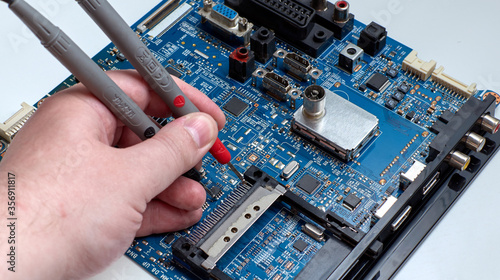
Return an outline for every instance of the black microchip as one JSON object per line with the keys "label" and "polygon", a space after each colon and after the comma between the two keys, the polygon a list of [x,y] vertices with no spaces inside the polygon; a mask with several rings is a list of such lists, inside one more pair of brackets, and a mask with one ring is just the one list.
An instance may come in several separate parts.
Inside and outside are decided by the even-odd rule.
{"label": "black microchip", "polygon": [[344,199],[343,206],[352,211],[360,204],[361,200],[361,199],[356,196],[355,194],[351,193]]}
{"label": "black microchip", "polygon": [[390,187],[389,186],[385,192],[386,195],[390,195],[394,192],[395,188],[391,186]]}
{"label": "black microchip", "polygon": [[387,76],[388,76],[392,78],[396,78],[399,73],[399,71],[397,69],[393,68],[389,68],[389,70],[388,68],[386,72]]}
{"label": "black microchip", "polygon": [[220,196],[221,190],[218,186],[215,186],[210,189],[211,193],[211,196],[215,198],[215,196],[216,198],[219,194]]}
{"label": "black microchip", "polygon": [[366,84],[369,88],[377,92],[380,92],[384,86],[388,83],[389,79],[384,75],[380,73],[375,73],[369,78]]}
{"label": "black microchip", "polygon": [[365,92],[367,87],[366,88],[366,84],[363,84],[359,86],[359,90],[363,92]]}
{"label": "black microchip", "polygon": [[410,86],[408,84],[404,83],[403,83],[396,89],[399,91],[405,94],[408,93],[409,89],[410,91]]}
{"label": "black microchip", "polygon": [[310,175],[309,174],[305,174],[297,183],[297,187],[298,187],[304,191],[309,194],[313,193],[320,184],[320,182]]}
{"label": "black microchip", "polygon": [[410,121],[415,117],[416,113],[414,111],[410,111],[410,112],[406,114],[406,119],[410,120]]}
{"label": "black microchip", "polygon": [[299,239],[295,241],[293,245],[294,248],[299,251],[302,252],[307,248],[308,244],[304,241],[300,239]]}
{"label": "black microchip", "polygon": [[403,99],[405,95],[404,94],[400,92],[397,92],[393,94],[392,98],[398,101],[398,102],[402,100]]}
{"label": "black microchip", "polygon": [[398,105],[398,101],[395,100],[391,98],[391,99],[388,100],[385,104],[385,105],[388,109],[392,110]]}
{"label": "black microchip", "polygon": [[164,239],[164,241],[166,244],[170,244],[174,241],[175,237],[175,235],[173,234],[168,234]]}
{"label": "black microchip", "polygon": [[172,75],[178,78],[180,78],[182,76],[182,72],[179,71],[169,66],[169,67],[166,68],[167,72]]}
{"label": "black microchip", "polygon": [[237,117],[246,109],[248,108],[248,104],[242,101],[239,98],[233,97],[224,105],[223,109],[224,109],[228,112]]}

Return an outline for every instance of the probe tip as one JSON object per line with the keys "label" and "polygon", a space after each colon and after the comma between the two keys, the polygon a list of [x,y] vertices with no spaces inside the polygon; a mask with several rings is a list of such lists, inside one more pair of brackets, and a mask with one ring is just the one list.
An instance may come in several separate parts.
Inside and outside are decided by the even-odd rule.
{"label": "probe tip", "polygon": [[219,138],[217,138],[214,144],[210,150],[209,151],[216,160],[221,164],[227,164],[231,159],[231,155]]}

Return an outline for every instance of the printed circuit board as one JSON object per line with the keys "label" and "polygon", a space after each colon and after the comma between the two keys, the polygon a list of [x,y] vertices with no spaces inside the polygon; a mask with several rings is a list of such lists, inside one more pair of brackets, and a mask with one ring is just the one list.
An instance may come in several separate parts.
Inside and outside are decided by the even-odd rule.
{"label": "printed circuit board", "polygon": [[[494,118],[481,121],[484,126],[471,125],[476,146],[457,140],[452,151],[445,152],[438,135],[448,134],[446,126],[468,106],[486,112],[477,119],[494,110],[496,93],[476,89],[475,85],[466,85],[445,74],[434,61],[422,61],[412,49],[388,37],[385,28],[375,23],[363,24],[355,20],[345,0],[327,4],[329,9],[321,10],[322,1],[312,1],[314,7],[310,7],[309,1],[228,1],[222,2],[165,0],[131,27],[167,70],[209,96],[226,113],[227,123],[218,135],[231,153],[233,165],[246,177],[244,183],[210,155],[204,157],[201,183],[207,191],[204,215],[199,223],[183,231],[137,238],[125,254],[160,279],[256,279],[288,279],[332,274],[336,266],[319,272],[311,272],[324,252],[331,252],[332,242],[345,242],[340,251],[349,254],[385,217],[395,233],[409,215],[401,198],[404,193],[423,189],[423,196],[431,193],[434,186],[452,177],[453,170],[468,170],[478,157],[469,153],[487,148],[496,127],[489,130],[485,122],[496,124]],[[133,68],[116,46],[110,44],[93,58],[104,71]],[[374,240],[363,252],[374,259],[383,253]],[[77,83],[70,77],[45,97]],[[7,149],[7,141],[1,141],[0,151]],[[163,126],[171,120],[156,118]],[[437,159],[436,168],[427,170]],[[493,153],[484,149],[483,154]]]}

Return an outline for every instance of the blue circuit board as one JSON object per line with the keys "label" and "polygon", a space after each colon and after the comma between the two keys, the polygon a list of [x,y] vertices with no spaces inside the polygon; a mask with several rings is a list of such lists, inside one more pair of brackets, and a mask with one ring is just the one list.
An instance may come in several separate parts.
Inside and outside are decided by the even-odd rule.
{"label": "blue circuit board", "polygon": [[[259,80],[251,77],[242,83],[229,77],[229,56],[240,45],[229,42],[204,27],[198,10],[203,4],[199,1],[180,1],[177,9],[164,19],[173,22],[160,32],[154,28],[140,35],[142,40],[166,68],[207,95],[221,108],[238,98],[241,111],[236,115],[226,111],[227,123],[218,136],[230,150],[233,165],[242,173],[253,164],[319,210],[334,212],[361,231],[368,232],[372,226],[373,210],[390,196],[398,197],[402,192],[400,188],[400,174],[408,170],[415,161],[425,162],[429,146],[435,134],[429,129],[444,110],[456,112],[467,99],[429,80],[424,81],[402,70],[402,63],[412,49],[388,37],[386,47],[376,56],[365,55],[362,64],[351,74],[337,67],[340,52],[350,43],[356,44],[365,25],[355,20],[353,30],[342,40],[335,40],[316,58],[306,54],[277,38],[277,48],[298,54],[322,72],[315,81],[298,79],[285,70],[280,59],[271,59],[264,64],[256,62],[257,67],[273,71],[288,80],[293,87],[303,92],[306,87],[314,83],[322,86],[376,116],[379,121],[378,131],[353,161],[343,161],[297,135],[291,128],[293,116],[303,102],[301,97],[293,107],[289,100],[279,101],[267,94]],[[315,223],[304,216],[296,214],[286,205],[275,202],[219,261],[217,266],[233,279],[293,279],[324,244],[308,235],[302,229],[306,223]],[[242,183],[227,167],[219,164],[210,154],[203,159],[205,174],[201,182],[206,189],[215,192],[214,196],[208,195],[203,217],[199,223],[183,231],[162,234],[136,239],[125,254],[159,279],[193,279],[190,273],[174,264],[171,245],[180,237],[185,237],[194,242],[202,238],[213,225],[219,211],[223,211],[227,202],[237,195]],[[94,60],[105,70],[133,68],[111,43],[95,56]],[[397,72],[381,92],[360,89],[375,72],[385,74],[389,68]],[[402,84],[409,85],[409,91],[394,109],[388,109],[386,103]],[[308,175],[318,181],[318,186],[308,193],[297,186],[297,182]],[[285,166],[294,160],[300,168],[288,179],[284,179],[281,175]],[[349,209],[343,202],[351,193],[362,201],[353,209]],[[74,77],[70,77],[46,96],[77,83]],[[131,27],[135,29],[152,13],[167,1],[163,2]],[[479,90],[473,98],[482,99],[486,91]],[[0,142],[0,151],[5,151],[7,144]],[[405,117],[410,112],[415,112],[411,120]]]}

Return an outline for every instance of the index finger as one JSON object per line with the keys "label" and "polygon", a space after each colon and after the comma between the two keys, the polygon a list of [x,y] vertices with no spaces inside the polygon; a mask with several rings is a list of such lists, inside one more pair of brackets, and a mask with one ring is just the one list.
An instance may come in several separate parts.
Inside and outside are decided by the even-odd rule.
{"label": "index finger", "polygon": [[218,125],[219,129],[222,129],[225,123],[225,115],[220,109],[209,97],[198,90],[177,77],[173,76],[172,77],[177,84],[181,90],[193,103],[200,111],[210,114],[216,121]]}

